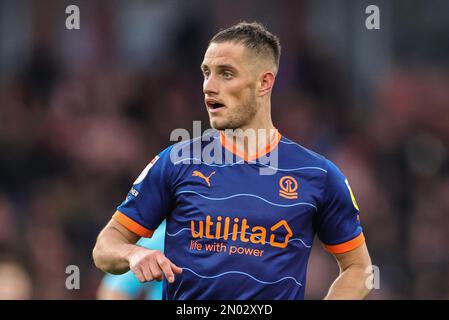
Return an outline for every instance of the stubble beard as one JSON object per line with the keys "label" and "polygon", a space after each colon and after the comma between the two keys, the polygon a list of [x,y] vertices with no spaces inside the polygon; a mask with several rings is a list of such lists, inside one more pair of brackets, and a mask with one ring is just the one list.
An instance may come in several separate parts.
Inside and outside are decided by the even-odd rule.
{"label": "stubble beard", "polygon": [[250,97],[232,112],[227,118],[222,121],[213,120],[211,117],[210,122],[211,127],[217,130],[224,130],[229,129],[233,130],[238,129],[244,127],[251,122],[251,121],[255,116],[258,110],[256,101],[255,97]]}

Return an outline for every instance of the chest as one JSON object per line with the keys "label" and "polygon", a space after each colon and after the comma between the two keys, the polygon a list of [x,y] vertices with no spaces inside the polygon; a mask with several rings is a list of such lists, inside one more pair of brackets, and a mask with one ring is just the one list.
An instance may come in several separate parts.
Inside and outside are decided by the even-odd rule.
{"label": "chest", "polygon": [[250,219],[253,224],[259,225],[276,223],[283,219],[294,223],[300,220],[309,219],[318,209],[322,193],[321,180],[312,172],[308,171],[297,172],[281,171],[268,175],[261,175],[258,165],[247,165],[219,166],[193,165],[185,168],[178,177],[174,190],[177,206],[183,209],[184,214],[193,216],[199,214],[243,219],[244,218]]}

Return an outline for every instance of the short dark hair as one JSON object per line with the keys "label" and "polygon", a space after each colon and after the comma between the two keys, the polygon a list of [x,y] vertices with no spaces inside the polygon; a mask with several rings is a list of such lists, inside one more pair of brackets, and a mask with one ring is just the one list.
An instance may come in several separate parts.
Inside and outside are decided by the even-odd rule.
{"label": "short dark hair", "polygon": [[281,51],[281,47],[279,38],[267,30],[261,23],[255,22],[249,23],[244,21],[220,31],[211,38],[209,44],[227,42],[227,41],[241,43],[247,48],[252,50],[257,54],[264,56],[268,56],[272,58],[277,68],[279,67],[279,63]]}

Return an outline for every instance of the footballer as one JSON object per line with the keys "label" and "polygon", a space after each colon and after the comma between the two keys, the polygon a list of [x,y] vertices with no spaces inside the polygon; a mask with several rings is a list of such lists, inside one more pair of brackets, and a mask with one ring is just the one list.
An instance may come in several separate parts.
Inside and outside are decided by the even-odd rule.
{"label": "footballer", "polygon": [[[233,299],[237,300],[258,299],[304,299],[307,266],[315,234],[324,246],[335,258],[340,271],[324,299],[364,299],[371,291],[366,285],[371,263],[359,217],[359,209],[346,178],[336,165],[324,157],[283,136],[280,128],[275,127],[271,118],[271,95],[278,71],[281,49],[279,39],[259,23],[242,22],[216,33],[210,41],[201,64],[204,99],[212,130],[207,136],[177,143],[170,146],[154,157],[134,183],[125,201],[118,206],[110,221],[100,233],[93,251],[94,263],[103,271],[115,274],[122,274],[130,269],[141,282],[163,281],[163,299]],[[141,237],[150,237],[164,219],[166,220],[165,253],[135,245]],[[200,159],[194,154],[195,144],[203,150],[213,150],[213,161]],[[244,133],[250,130],[264,133],[257,136],[254,147]],[[272,169],[271,174],[261,174],[261,169]]]}

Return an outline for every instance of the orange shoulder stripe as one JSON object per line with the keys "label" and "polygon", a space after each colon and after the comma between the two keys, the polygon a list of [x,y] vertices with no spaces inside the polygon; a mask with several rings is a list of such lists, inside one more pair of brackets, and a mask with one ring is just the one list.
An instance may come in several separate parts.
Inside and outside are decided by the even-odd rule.
{"label": "orange shoulder stripe", "polygon": [[125,227],[129,230],[142,237],[146,237],[148,238],[152,236],[154,231],[155,230],[150,230],[142,226],[121,212],[120,211],[116,211],[112,217],[115,220]]}
{"label": "orange shoulder stripe", "polygon": [[343,243],[335,245],[328,245],[324,244],[324,248],[329,252],[338,254],[347,252],[355,249],[361,245],[365,242],[365,238],[363,232],[353,239]]}

